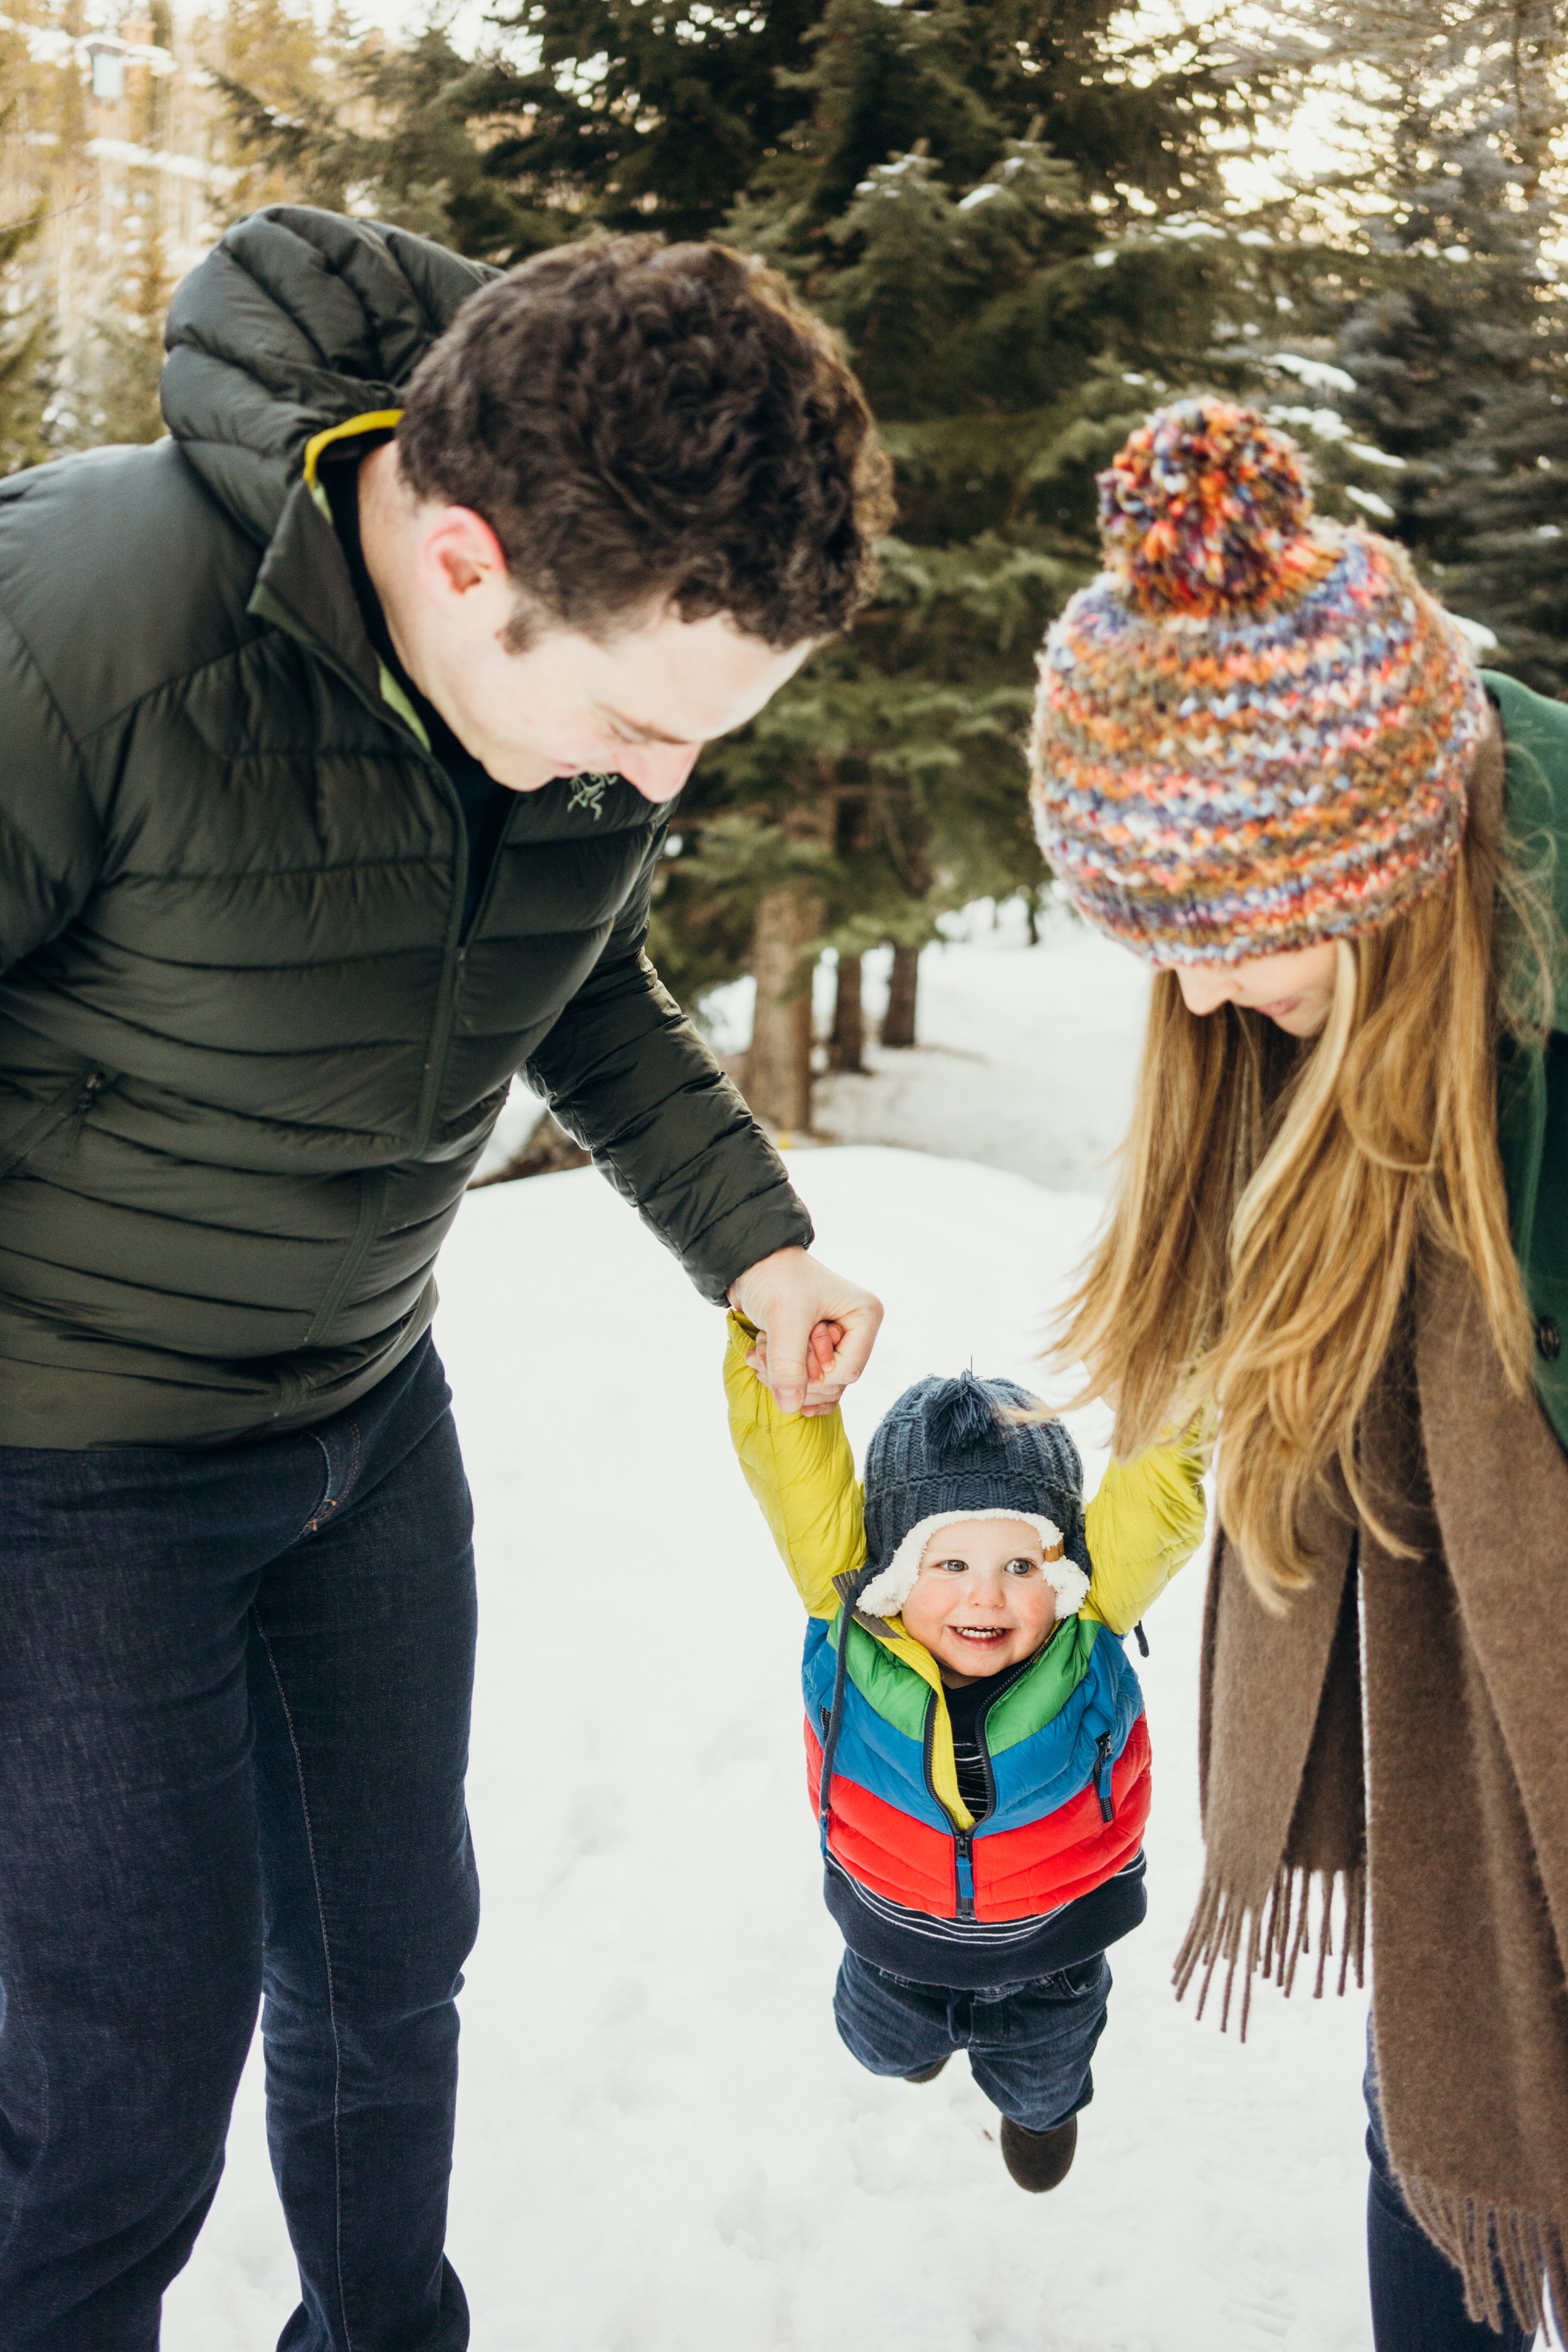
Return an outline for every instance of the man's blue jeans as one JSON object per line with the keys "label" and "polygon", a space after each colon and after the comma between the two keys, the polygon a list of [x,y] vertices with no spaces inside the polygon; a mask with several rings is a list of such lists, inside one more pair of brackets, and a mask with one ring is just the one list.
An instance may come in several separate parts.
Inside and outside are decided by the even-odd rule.
{"label": "man's blue jeans", "polygon": [[1111,1972],[1102,1953],[1046,1977],[975,1990],[954,1990],[898,1978],[847,1949],[835,1990],[835,2016],[841,2037],[853,2055],[874,2074],[907,2077],[965,2048],[977,2085],[1003,2114],[1029,2131],[1042,2132],[1064,2121],[1092,2099],[1091,2058],[1106,2021]]}
{"label": "man's blue jeans", "polygon": [[310,1432],[212,1451],[0,1449],[0,2352],[151,2352],[163,2289],[184,2263],[216,2189],[233,2096],[263,1995],[269,2142],[301,2279],[301,2302],[279,2340],[288,2352],[457,2352],[468,2339],[463,2292],[443,2255],[458,2052],[455,1995],[477,1926],[477,1883],[463,1800],[475,1628],[470,1507],[440,1362],[427,1343],[372,1397]]}
{"label": "man's blue jeans", "polygon": [[1466,2317],[1462,2277],[1425,2234],[1405,2204],[1391,2165],[1384,2135],[1376,2068],[1369,2021],[1367,2064],[1363,2086],[1369,2119],[1367,2147],[1371,2166],[1367,2216],[1370,2284],[1376,2352],[1529,2352],[1535,2341],[1510,2314],[1501,2335]]}

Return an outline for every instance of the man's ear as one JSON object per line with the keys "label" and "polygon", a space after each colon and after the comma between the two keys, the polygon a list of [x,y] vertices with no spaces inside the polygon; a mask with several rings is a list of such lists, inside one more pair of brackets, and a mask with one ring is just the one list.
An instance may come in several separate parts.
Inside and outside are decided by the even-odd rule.
{"label": "man's ear", "polygon": [[465,507],[448,504],[434,517],[422,536],[421,560],[429,569],[429,583],[437,594],[460,598],[493,583],[505,583],[507,577],[506,560],[496,534],[482,516]]}

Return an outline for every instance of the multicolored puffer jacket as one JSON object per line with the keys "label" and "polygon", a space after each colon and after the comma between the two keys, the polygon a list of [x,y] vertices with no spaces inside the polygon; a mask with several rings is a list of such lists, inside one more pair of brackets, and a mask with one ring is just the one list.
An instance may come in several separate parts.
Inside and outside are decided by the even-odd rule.
{"label": "multicolored puffer jacket", "polygon": [[[1151,1798],[1151,1751],[1141,1688],[1120,1642],[1197,1546],[1205,1528],[1201,1451],[1191,1438],[1151,1449],[1131,1465],[1113,1463],[1086,1514],[1092,1577],[1082,1611],[1063,1620],[1023,1675],[1007,1683],[980,1720],[993,1804],[978,1823],[959,1792],[946,1696],[937,1663],[898,1619],[848,1619],[846,1674],[837,1672],[846,1622],[841,1593],[866,1561],[862,1496],[841,1416],[784,1416],[744,1361],[754,1334],[731,1315],[725,1370],[731,1429],[739,1461],[810,1615],[803,1668],[808,1785],[831,1860],[873,1895],[938,1919],[1005,1923],[1045,1915],[1089,1893],[1126,1865],[1141,1845]],[[825,1747],[833,1755],[828,1804],[824,1809],[819,1784]]]}

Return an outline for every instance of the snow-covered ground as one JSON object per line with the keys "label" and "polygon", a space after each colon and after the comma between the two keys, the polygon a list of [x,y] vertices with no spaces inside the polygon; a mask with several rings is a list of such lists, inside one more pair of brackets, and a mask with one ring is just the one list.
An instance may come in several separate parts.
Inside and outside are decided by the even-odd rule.
{"label": "snow-covered ground", "polygon": [[[1024,2196],[1002,2169],[992,2112],[959,2063],[921,2090],[866,2076],[839,2046],[828,2012],[837,1943],[823,1906],[799,1742],[799,1611],[727,1452],[719,1391],[720,1321],[598,1178],[587,1171],[484,1191],[468,1202],[444,1259],[438,1338],[451,1373],[476,1496],[483,1612],[471,1795],[485,1916],[464,1999],[464,2076],[450,2246],[474,2305],[477,2352],[1352,2352],[1367,2346],[1359,2082],[1363,2003],[1258,1996],[1247,2048],[1173,2003],[1168,1972],[1198,1881],[1194,1706],[1202,1570],[1195,1563],[1152,1612],[1145,1683],[1157,1758],[1148,1925],[1112,1954],[1117,1986],[1074,2174],[1048,2199]],[[890,1312],[873,1368],[848,1409],[857,1444],[910,1378],[966,1364],[1029,1379],[1042,1314],[1086,1239],[1100,1203],[959,1159],[858,1147],[800,1151],[791,1164],[819,1223],[822,1254],[880,1288]],[[293,2301],[292,2271],[268,2173],[255,2063],[237,2104],[227,2174],[193,2262],[167,2299],[171,2352],[267,2352]],[[533,1671],[533,1630],[565,1607],[597,1622],[593,1676]]]}
{"label": "snow-covered ground", "polygon": [[[1125,1130],[1147,1003],[1149,974],[1136,961],[1058,908],[1048,915],[1036,946],[1026,945],[1022,908],[1015,901],[994,916],[988,905],[966,910],[921,957],[915,1049],[868,1051],[868,1075],[825,1076],[816,1087],[815,1127],[837,1142],[900,1144],[1006,1169],[1055,1189],[1103,1191],[1110,1160]],[[881,1019],[890,952],[865,959],[868,1014]],[[825,967],[818,992],[829,998],[832,984]],[[825,1031],[832,1014],[825,1003],[819,1025]]]}

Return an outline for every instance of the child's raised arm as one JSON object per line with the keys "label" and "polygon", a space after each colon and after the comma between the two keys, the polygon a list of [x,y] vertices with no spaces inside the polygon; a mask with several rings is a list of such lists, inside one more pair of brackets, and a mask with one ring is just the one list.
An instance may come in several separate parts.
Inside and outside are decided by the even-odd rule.
{"label": "child's raised arm", "polygon": [[1102,1621],[1119,1636],[1124,1636],[1197,1548],[1205,1531],[1206,1510],[1201,1484],[1205,1465],[1196,1422],[1179,1436],[1150,1447],[1131,1462],[1112,1461],[1085,1514],[1091,1570],[1089,1591],[1081,1613]]}
{"label": "child's raised arm", "polygon": [[741,1316],[730,1314],[724,1371],[731,1437],[742,1469],[809,1613],[831,1619],[840,1607],[834,1578],[856,1571],[866,1559],[862,1496],[840,1412],[812,1418],[784,1414],[745,1360],[757,1334]]}

